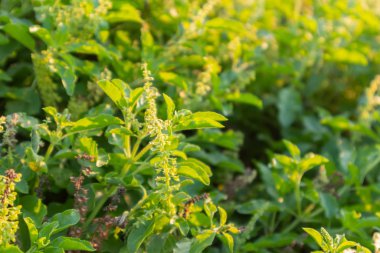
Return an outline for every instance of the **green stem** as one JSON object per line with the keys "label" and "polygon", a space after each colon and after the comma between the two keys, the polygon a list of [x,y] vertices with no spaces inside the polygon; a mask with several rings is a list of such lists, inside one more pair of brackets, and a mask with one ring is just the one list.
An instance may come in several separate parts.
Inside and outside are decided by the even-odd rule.
{"label": "green stem", "polygon": [[141,136],[140,138],[137,139],[133,147],[132,153],[132,157],[135,157],[139,147],[142,140]]}
{"label": "green stem", "polygon": [[270,228],[270,232],[271,234],[275,231],[276,225],[276,214],[278,213],[274,212],[272,216]]}
{"label": "green stem", "polygon": [[132,160],[137,161],[152,148],[153,145],[150,143],[142,149],[134,158],[134,159]]}
{"label": "green stem", "polygon": [[124,148],[126,152],[128,158],[132,157],[131,156],[130,141],[130,136],[126,136],[125,140],[125,144]]}
{"label": "green stem", "polygon": [[297,214],[300,216],[302,212],[302,200],[300,188],[302,176],[303,175],[299,175],[296,182],[295,191],[295,197],[297,210]]}
{"label": "green stem", "polygon": [[142,206],[142,203],[143,205],[148,196],[146,191],[144,187],[140,186],[138,187],[142,190],[143,194],[142,198],[139,201],[133,208],[132,207],[128,215],[128,217],[133,216],[133,213]]}
{"label": "green stem", "polygon": [[120,173],[119,177],[122,178],[127,174],[132,164],[133,163],[129,163],[125,165],[122,169]]}
{"label": "green stem", "polygon": [[[128,135],[125,137],[124,150],[128,158],[132,157],[131,156],[131,137]],[[122,113],[123,113],[123,117],[125,126],[129,131],[131,127],[130,121],[129,123],[127,119],[128,118],[127,115],[128,112],[127,112],[123,110]]]}
{"label": "green stem", "polygon": [[97,203],[95,207],[92,211],[90,215],[87,219],[83,226],[83,231],[84,229],[85,231],[92,221],[96,216],[103,206],[110,196],[114,195],[118,188],[118,186],[112,186],[101,198]]}
{"label": "green stem", "polygon": [[303,221],[303,217],[301,216],[297,217],[289,226],[288,225],[284,231],[284,233],[287,233],[293,230],[297,225]]}
{"label": "green stem", "polygon": [[[307,219],[301,215],[297,217],[296,217],[294,221],[288,226],[287,227],[284,231],[284,233],[287,233],[291,231],[300,223],[304,221],[307,221]],[[310,219],[319,214],[322,212],[323,212],[323,210],[322,208],[318,208],[307,217],[308,218]]]}
{"label": "green stem", "polygon": [[[89,216],[83,226],[83,231],[84,229],[85,231],[92,221],[97,215],[105,203],[108,199],[110,197],[115,194],[118,188],[119,187],[114,185],[106,192],[96,204],[95,208],[94,208]],[[132,164],[133,163],[129,163],[124,166],[119,176],[121,178],[123,178],[128,171]]]}
{"label": "green stem", "polygon": [[[131,154],[130,147],[130,140],[129,135],[126,140],[126,148],[125,146],[127,153],[131,156],[129,156],[131,159],[129,163],[125,165],[120,173],[119,177],[122,178],[126,175],[129,169],[132,165],[135,162],[139,160],[143,156],[152,148],[152,144],[149,144],[146,146],[136,155],[137,152],[140,144],[143,138],[138,138],[135,144],[134,145],[132,153]],[[92,221],[97,215],[105,203],[108,199],[110,197],[116,193],[118,186],[113,186],[109,188],[109,189],[101,198],[96,204],[95,208],[94,208],[89,216],[83,226],[83,231],[84,229],[85,231]],[[147,196],[144,188],[144,192],[143,198],[139,201],[135,207],[135,208],[140,206],[146,198]],[[133,208],[131,212],[134,210]]]}
{"label": "green stem", "polygon": [[132,173],[132,175],[136,175],[137,174],[144,169],[145,169],[144,166],[145,165],[147,164],[147,160],[148,162],[153,156],[153,154],[150,154],[144,161],[140,163],[140,164]]}
{"label": "green stem", "polygon": [[325,210],[322,209],[324,208],[319,208],[317,209],[308,216],[308,218],[312,218],[316,216]]}
{"label": "green stem", "polygon": [[7,158],[10,164],[13,164],[14,161],[13,156],[12,149],[9,145],[8,148]]}
{"label": "green stem", "polygon": [[50,143],[47,150],[45,154],[45,163],[47,163],[47,161],[50,157],[51,154],[54,149],[54,146],[56,146],[52,143]]}
{"label": "green stem", "polygon": [[302,4],[303,1],[301,0],[297,0],[295,1],[294,12],[294,16],[296,21],[297,21],[301,13],[302,6],[303,2]]}

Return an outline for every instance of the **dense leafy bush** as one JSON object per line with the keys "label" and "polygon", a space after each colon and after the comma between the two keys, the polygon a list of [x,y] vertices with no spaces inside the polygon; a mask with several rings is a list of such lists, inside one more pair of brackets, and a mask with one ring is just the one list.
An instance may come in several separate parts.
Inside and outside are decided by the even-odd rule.
{"label": "dense leafy bush", "polygon": [[214,0],[176,1],[46,0],[0,1],[0,131],[1,143],[0,158],[0,252],[58,252],[71,251],[128,252],[304,252],[320,248],[325,252],[367,252],[379,250],[380,205],[379,142],[379,51],[380,4],[375,0],[278,1]]}

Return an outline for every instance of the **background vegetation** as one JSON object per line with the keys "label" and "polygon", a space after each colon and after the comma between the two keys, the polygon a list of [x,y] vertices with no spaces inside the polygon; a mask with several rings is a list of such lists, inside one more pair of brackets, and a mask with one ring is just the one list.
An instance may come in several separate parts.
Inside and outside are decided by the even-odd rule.
{"label": "background vegetation", "polygon": [[[380,79],[379,75],[380,52],[380,2],[373,0],[287,0],[212,0],[204,1],[148,0],[144,1],[74,0],[1,0],[0,5],[0,112],[1,147],[0,160],[0,236],[1,252],[63,252],[69,250],[113,252],[307,252],[321,248],[325,252],[342,252],[353,246],[359,252],[368,252],[352,240],[374,251],[379,250],[380,204],[380,123]],[[338,235],[334,240],[329,234],[346,234],[347,242]],[[322,233],[306,228],[327,228]]]}

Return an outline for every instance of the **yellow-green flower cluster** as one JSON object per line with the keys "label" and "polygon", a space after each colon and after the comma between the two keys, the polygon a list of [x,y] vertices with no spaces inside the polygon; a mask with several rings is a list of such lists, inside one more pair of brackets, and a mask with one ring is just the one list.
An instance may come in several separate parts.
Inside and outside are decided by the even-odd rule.
{"label": "yellow-green flower cluster", "polygon": [[380,253],[380,234],[379,232],[375,232],[373,235],[373,242],[375,249],[375,253]]}
{"label": "yellow-green flower cluster", "polygon": [[214,59],[210,57],[205,57],[205,59],[204,59],[206,63],[204,67],[205,71],[201,72],[198,77],[198,81],[196,83],[196,94],[202,96],[204,96],[211,91],[211,87],[212,75],[217,73],[220,72],[220,68],[221,69],[217,61]]}
{"label": "yellow-green flower cluster", "polygon": [[58,104],[61,100],[61,98],[58,94],[57,89],[58,91],[58,86],[52,79],[51,72],[55,70],[55,64],[54,55],[52,50],[44,50],[39,54],[35,54],[37,53],[32,54],[32,57],[36,79],[38,89],[44,105],[47,106],[54,106]]}
{"label": "yellow-green flower cluster", "polygon": [[152,81],[155,79],[151,76],[151,72],[148,70],[146,62],[142,66],[143,75],[145,84],[144,85],[144,89],[145,97],[147,105],[147,109],[145,112],[144,121],[145,119],[145,129],[146,133],[153,137],[153,136],[157,136],[161,132],[164,127],[163,121],[157,117],[157,112],[156,99],[159,95],[158,90],[154,87]]}
{"label": "yellow-green flower cluster", "polygon": [[145,122],[145,128],[146,134],[149,134],[153,139],[151,142],[153,149],[162,152],[167,151],[166,147],[171,144],[170,143],[169,137],[167,133],[167,130],[170,125],[171,121],[165,121],[157,117],[157,110],[156,99],[160,95],[157,89],[154,87],[152,82],[154,79],[151,75],[150,71],[147,69],[147,65],[143,63],[142,67],[144,80],[145,82],[144,88],[145,96],[147,107],[144,118]]}
{"label": "yellow-green flower cluster", "polygon": [[361,119],[366,121],[370,123],[374,113],[379,106],[380,104],[380,75],[379,75],[374,78],[374,79],[370,84],[365,93],[365,97],[366,101],[364,105],[362,106],[360,115]]}
{"label": "yellow-green flower cluster", "polygon": [[15,241],[15,235],[18,229],[18,217],[20,213],[21,206],[15,206],[14,203],[18,194],[15,191],[15,183],[20,181],[22,175],[17,173],[12,169],[8,169],[5,174],[5,176],[0,176],[0,245],[5,245]]}
{"label": "yellow-green flower cluster", "polygon": [[210,13],[215,7],[219,1],[220,0],[208,0],[204,5],[196,14],[187,28],[187,33],[188,37],[191,37],[199,33],[199,32],[203,30],[201,29],[207,17]]}
{"label": "yellow-green flower cluster", "polygon": [[177,172],[177,162],[176,158],[171,157],[170,151],[162,153],[161,158],[159,162],[155,164],[157,168],[158,168],[160,172],[162,171],[163,176],[158,176],[156,179],[157,182],[162,182],[166,184],[164,185],[170,186],[172,181],[179,181],[179,178]]}
{"label": "yellow-green flower cluster", "polygon": [[165,121],[157,117],[157,109],[156,100],[160,95],[157,89],[154,87],[152,82],[154,79],[151,75],[150,71],[147,69],[147,65],[143,63],[142,67],[144,80],[145,82],[144,89],[147,106],[144,117],[145,123],[145,132],[155,139],[151,141],[153,148],[160,152],[163,152],[167,150],[167,146],[171,144],[170,138],[168,134],[168,130],[171,125],[171,121],[167,120]]}
{"label": "yellow-green flower cluster", "polygon": [[157,111],[156,98],[160,95],[156,88],[153,85],[152,81],[154,80],[145,63],[142,66],[144,81],[145,81],[144,90],[147,107],[144,117],[145,123],[145,131],[149,136],[153,138],[149,145],[152,145],[152,150],[158,153],[158,159],[154,164],[157,173],[156,184],[162,186],[163,193],[167,199],[166,204],[168,212],[172,214],[176,213],[175,207],[170,200],[172,191],[176,188],[171,184],[180,180],[177,173],[177,162],[176,158],[172,157],[172,152],[170,146],[176,141],[176,137],[169,131],[172,123],[171,120],[162,120],[157,117]]}
{"label": "yellow-green flower cluster", "polygon": [[19,119],[19,114],[15,113],[9,118],[1,117],[0,122],[1,120],[0,125],[4,125],[0,127],[0,129],[2,133],[2,145],[8,146],[9,148],[13,148],[17,142],[16,137],[16,127],[18,123]]}
{"label": "yellow-green flower cluster", "polygon": [[1,116],[0,119],[0,132],[1,134],[4,130],[5,129],[4,126],[6,122],[6,117],[5,116]]}
{"label": "yellow-green flower cluster", "polygon": [[73,0],[70,5],[62,3],[64,1],[56,1],[55,6],[46,6],[36,7],[35,9],[41,20],[46,19],[52,16],[56,27],[65,27],[70,31],[68,31],[71,36],[71,41],[77,41],[85,39],[90,39],[98,29],[104,17],[112,6],[112,2],[108,0],[99,0],[97,4],[94,4],[93,1],[85,0]]}

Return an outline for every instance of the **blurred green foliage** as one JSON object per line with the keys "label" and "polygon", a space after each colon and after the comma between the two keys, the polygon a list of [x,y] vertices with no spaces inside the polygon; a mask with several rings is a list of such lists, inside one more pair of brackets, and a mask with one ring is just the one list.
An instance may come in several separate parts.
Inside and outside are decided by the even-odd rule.
{"label": "blurred green foliage", "polygon": [[[110,168],[119,168],[124,158],[109,147],[121,145],[119,140],[112,140],[111,128],[102,133],[99,129],[111,125],[109,116],[123,118],[120,101],[113,97],[115,91],[106,91],[101,83],[117,78],[129,84],[122,86],[128,96],[148,81],[141,75],[141,63],[147,63],[158,91],[168,96],[157,98],[159,118],[166,119],[172,101],[178,111],[215,111],[229,118],[224,129],[206,129],[187,131],[179,139],[186,143],[190,157],[211,166],[212,174],[210,185],[194,184],[183,190],[192,197],[208,191],[214,203],[224,207],[232,223],[242,228],[240,234],[233,234],[234,252],[303,252],[317,249],[317,245],[307,236],[301,227],[326,228],[332,233],[345,233],[348,238],[373,250],[372,234],[380,228],[380,146],[379,129],[380,82],[379,75],[380,53],[380,2],[373,0],[206,0],[179,1],[175,0],[25,0],[2,0],[0,6],[0,113],[8,116],[8,124],[18,130],[16,135],[2,135],[0,171],[13,167],[24,176],[16,186],[21,204],[29,198],[38,199],[36,191],[41,176],[52,188],[42,190],[46,196],[42,200],[45,210],[39,219],[47,213],[49,217],[74,207],[74,193],[69,176],[78,176],[81,165],[74,158],[77,148],[84,149],[94,141],[99,148],[97,161],[101,177],[105,175],[102,166],[110,162]],[[95,132],[74,133],[75,137],[59,136],[60,129],[42,133],[40,125],[55,125],[45,118],[43,107],[54,123],[79,122],[91,118],[89,125],[98,124]],[[228,252],[231,248],[231,235],[218,234],[222,243],[211,244],[216,234],[205,233],[198,248],[207,252]],[[177,246],[167,234],[161,234],[151,239],[144,250],[156,250],[157,241],[165,240],[165,248],[159,252],[188,252],[191,241],[178,241]],[[117,240],[111,236],[103,243],[102,252],[115,252],[122,247],[124,238]],[[137,203],[142,194],[135,190],[127,193],[128,202],[121,204],[124,209]],[[87,182],[93,195],[102,188],[103,177]],[[139,180],[147,186],[153,171],[141,173]],[[203,213],[191,222],[196,228],[206,217]],[[17,127],[12,125],[12,113],[19,113]],[[119,138],[127,130],[118,130]],[[113,216],[120,216],[123,210],[118,210]],[[54,143],[54,149],[50,150],[48,143]],[[90,202],[94,203],[94,196],[90,196]]]}

